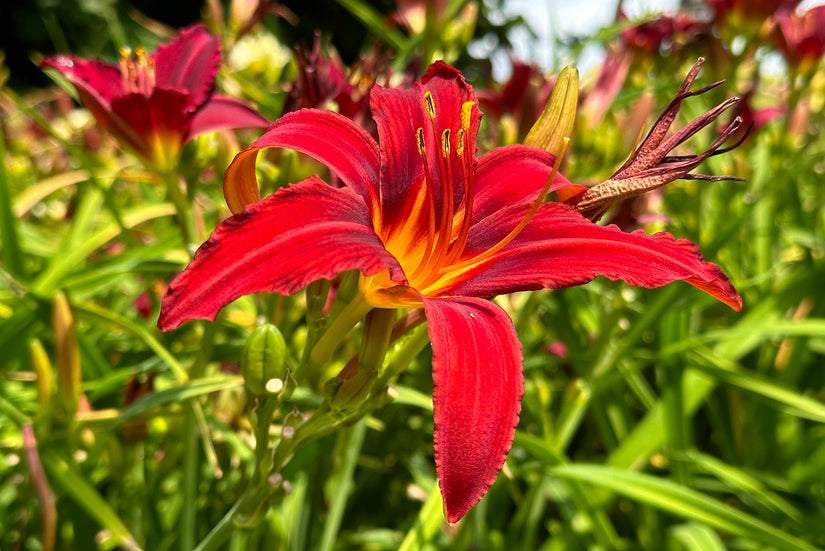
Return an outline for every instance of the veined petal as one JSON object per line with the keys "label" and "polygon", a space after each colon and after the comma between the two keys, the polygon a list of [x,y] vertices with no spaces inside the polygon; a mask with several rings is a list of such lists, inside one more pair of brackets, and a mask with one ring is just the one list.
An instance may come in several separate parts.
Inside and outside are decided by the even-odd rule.
{"label": "veined petal", "polygon": [[[600,274],[612,280],[622,280],[632,285],[651,288],[682,280],[706,292],[738,311],[742,300],[719,266],[704,261],[699,246],[686,239],[677,239],[665,232],[649,235],[640,230],[627,234],[615,226],[600,226],[591,222],[569,207],[556,203],[545,203],[513,242],[484,262],[446,280],[440,294],[452,295],[487,296],[544,288],[562,288],[585,284]],[[517,224],[528,207],[522,206],[507,209],[487,218],[472,228],[464,258],[468,258],[492,246]]]}
{"label": "veined petal", "polygon": [[521,347],[512,322],[501,308],[489,301],[475,298],[424,299],[424,304],[433,351],[435,454],[438,479],[444,501],[447,522],[456,523],[483,497],[501,469],[512,443],[521,407],[520,402],[523,392],[522,358]]}
{"label": "veined petal", "polygon": [[112,111],[140,136],[149,147],[148,160],[162,171],[175,166],[185,136],[188,132],[191,116],[196,107],[188,93],[167,89],[155,89],[149,97],[139,93],[132,93],[117,97],[112,103]]}
{"label": "veined petal", "polygon": [[[505,206],[535,200],[551,173],[556,159],[555,155],[536,148],[517,144],[497,148],[482,156],[477,162],[475,180],[475,201],[473,207],[473,222],[476,223]],[[555,191],[571,184],[563,175],[557,174],[549,191]]]}
{"label": "veined petal", "polygon": [[154,60],[156,71],[156,87],[167,88],[190,93],[195,105],[201,105],[207,100],[214,87],[215,76],[219,69],[221,58],[219,37],[210,33],[204,25],[196,24],[180,31],[170,43],[161,46],[149,57]]}
{"label": "veined petal", "polygon": [[271,147],[287,148],[309,155],[327,166],[347,186],[360,195],[371,209],[378,207],[379,156],[378,146],[369,134],[350,120],[334,112],[309,109],[305,109],[285,115],[274,123],[263,135],[246,149],[237,155],[226,171],[224,182],[224,195],[232,212],[239,212],[248,204],[258,200],[260,196],[255,175],[255,160],[259,150]]}
{"label": "veined petal", "polygon": [[[448,182],[454,194],[454,204],[458,205],[463,195],[463,186],[453,183],[461,181],[462,169],[460,156],[449,155],[451,177],[442,179],[440,161],[444,147],[442,140],[444,131],[449,130],[450,149],[456,151],[459,131],[463,126],[462,115],[464,103],[473,103],[467,123],[464,157],[475,159],[475,140],[481,117],[472,88],[467,84],[459,71],[441,62],[435,62],[420,83],[414,83],[409,89],[387,88],[377,85],[373,87],[370,98],[372,113],[378,129],[381,159],[381,206],[384,219],[389,221],[396,220],[402,212],[409,209],[408,201],[414,201],[416,186],[424,177],[423,165],[416,137],[417,130],[422,128],[425,145],[425,154],[432,180],[437,183]],[[439,218],[441,209],[441,189],[437,184],[432,191],[435,207]],[[425,95],[428,91],[431,95],[434,120],[428,118]]]}
{"label": "veined petal", "polygon": [[349,189],[332,187],[314,176],[299,183],[280,190],[221,223],[197,252],[192,262],[173,281],[163,299],[159,324],[162,330],[171,329],[190,319],[213,319],[221,308],[242,295],[264,292],[293,294],[313,281],[333,278],[342,271],[358,269],[368,276],[387,269],[396,281],[405,281],[404,274],[397,262],[386,250],[372,228],[368,210],[362,199]]}
{"label": "veined petal", "polygon": [[212,95],[208,101],[199,107],[191,119],[187,135],[183,138],[185,142],[200,134],[208,131],[237,128],[256,127],[268,127],[270,123],[253,109],[236,99],[218,95]]}

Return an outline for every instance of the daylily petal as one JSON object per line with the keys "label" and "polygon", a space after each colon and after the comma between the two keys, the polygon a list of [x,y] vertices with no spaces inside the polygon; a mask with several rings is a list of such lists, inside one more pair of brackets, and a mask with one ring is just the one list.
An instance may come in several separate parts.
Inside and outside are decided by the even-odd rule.
{"label": "daylily petal", "polygon": [[128,122],[112,112],[111,102],[123,94],[119,69],[111,65],[95,60],[85,60],[74,56],[58,55],[46,58],[41,64],[42,67],[55,69],[65,76],[75,86],[81,101],[98,123],[142,157],[147,158],[151,157],[151,148],[144,138],[136,132]]}
{"label": "daylily petal", "polygon": [[137,93],[128,94],[115,98],[112,103],[111,111],[127,123],[127,125],[137,133],[149,147],[148,160],[161,170],[172,169],[177,160],[192,112],[196,107],[188,93],[165,89],[155,89],[150,97]]}
{"label": "daylily petal", "polygon": [[378,201],[379,158],[378,146],[369,134],[350,120],[334,112],[308,109],[286,114],[272,125],[263,135],[245,150],[237,155],[226,171],[224,182],[224,195],[231,210],[236,213],[260,197],[255,172],[255,159],[259,150],[271,147],[289,148],[306,154],[325,164],[347,186],[360,195],[371,208],[377,207]]}
{"label": "daylily petal", "polygon": [[191,118],[189,130],[184,138],[184,143],[196,136],[207,131],[237,128],[268,127],[270,123],[253,109],[238,100],[216,94],[200,107]]}
{"label": "daylily petal", "polygon": [[512,443],[521,407],[520,402],[523,392],[522,358],[521,347],[512,322],[501,308],[489,301],[473,298],[423,299],[433,351],[433,398],[435,429],[435,455],[438,479],[444,501],[446,520],[451,523],[457,522],[483,497],[501,469]]}
{"label": "daylily petal", "polygon": [[45,58],[41,64],[41,68],[50,68],[56,70],[68,79],[76,88],[82,88],[97,97],[97,101],[107,106],[116,96],[122,94],[121,74],[118,67],[96,60],[88,60],[70,55],[58,55]]}
{"label": "daylily petal", "polygon": [[[569,207],[556,203],[545,203],[514,241],[487,260],[454,278],[451,284],[445,284],[441,294],[449,295],[488,296],[544,288],[561,288],[584,284],[601,275],[613,280],[623,280],[632,285],[651,288],[682,280],[706,292],[738,311],[742,300],[719,266],[704,261],[699,246],[686,239],[677,239],[665,232],[649,235],[640,230],[627,234],[615,226],[600,226],[591,222]],[[468,258],[490,248],[523,218],[527,206],[504,209],[473,227],[464,258]]]}
{"label": "daylily petal", "polygon": [[396,260],[386,251],[372,228],[368,210],[360,197],[347,188],[334,188],[314,176],[297,184],[281,189],[220,224],[184,271],[174,279],[163,299],[159,324],[162,330],[171,329],[190,319],[213,319],[221,308],[242,295],[264,292],[275,292],[290,295],[318,279],[332,279],[342,271],[358,269],[368,276],[387,269],[395,280],[404,281],[405,277]]}
{"label": "daylily petal", "polygon": [[197,24],[180,31],[170,43],[161,46],[149,57],[154,61],[156,69],[156,87],[161,88],[168,88],[190,93],[195,105],[201,105],[207,100],[214,87],[215,76],[219,69],[221,58],[219,37],[210,33],[204,25]]}
{"label": "daylily petal", "polygon": [[[473,223],[477,222],[499,210],[502,206],[528,201],[532,202],[544,186],[552,171],[556,158],[553,154],[532,147],[516,144],[497,148],[482,156],[476,165],[475,184],[475,201],[473,207]],[[557,174],[549,191],[555,191],[571,184],[563,175]]]}
{"label": "daylily petal", "polygon": [[[378,129],[381,159],[381,207],[383,220],[396,220],[399,214],[410,209],[404,202],[416,199],[415,188],[424,177],[423,164],[417,145],[416,130],[422,129],[426,145],[425,152],[433,182],[441,184],[442,180],[439,159],[443,153],[442,132],[449,129],[451,146],[455,150],[458,131],[462,126],[463,104],[476,101],[473,91],[457,70],[441,62],[435,62],[420,83],[414,83],[410,89],[387,88],[377,85],[373,87],[370,98],[371,109]],[[462,154],[474,159],[476,148],[475,139],[481,117],[477,104],[469,110],[467,146]],[[461,160],[457,155],[450,155],[452,177],[447,180],[459,179],[462,173]],[[429,119],[426,112],[425,92],[431,92],[433,102],[434,120]],[[437,186],[432,190],[436,210],[439,216],[441,207],[441,189]],[[454,204],[458,205],[464,192],[462,186],[457,184],[454,188]]]}

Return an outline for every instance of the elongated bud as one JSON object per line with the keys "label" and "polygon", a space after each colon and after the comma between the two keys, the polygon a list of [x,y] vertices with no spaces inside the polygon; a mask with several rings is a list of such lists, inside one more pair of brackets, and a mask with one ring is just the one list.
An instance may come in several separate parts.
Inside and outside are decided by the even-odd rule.
{"label": "elongated bud", "polygon": [[64,292],[60,291],[55,295],[52,316],[57,361],[58,377],[58,393],[61,404],[69,417],[73,417],[77,410],[80,398],[82,377],[80,353],[77,339],[76,326],[70,303]]}
{"label": "elongated bud", "polygon": [[252,394],[259,396],[269,393],[278,394],[283,390],[286,384],[287,369],[285,365],[286,345],[283,336],[275,325],[265,324],[254,329],[247,340],[243,353],[241,367],[245,385]]}
{"label": "elongated bud", "polygon": [[525,145],[543,149],[558,156],[562,148],[564,138],[571,136],[575,121],[578,96],[578,73],[575,68],[568,66],[562,70],[554,87],[550,98],[541,115],[529,132],[524,141]]}
{"label": "elongated bud", "polygon": [[48,409],[52,397],[53,389],[53,369],[47,353],[41,342],[37,339],[33,339],[29,342],[30,364],[37,377],[36,385],[38,402],[42,412]]}

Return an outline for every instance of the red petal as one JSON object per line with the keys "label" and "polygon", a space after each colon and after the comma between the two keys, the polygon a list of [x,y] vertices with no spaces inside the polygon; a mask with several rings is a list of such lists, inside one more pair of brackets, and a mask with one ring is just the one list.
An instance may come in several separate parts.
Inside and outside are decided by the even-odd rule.
{"label": "red petal", "polygon": [[156,73],[156,86],[190,93],[195,105],[201,105],[207,100],[213,89],[215,77],[219,69],[221,58],[219,37],[210,33],[204,25],[196,24],[181,31],[170,43],[160,46],[151,57],[155,61]]}
{"label": "red petal", "polygon": [[[511,205],[524,201],[533,202],[551,174],[556,159],[553,154],[534,148],[517,144],[494,149],[480,158],[477,163],[475,177],[475,200],[473,204],[473,221],[476,223],[506,205]],[[550,189],[552,191],[571,185],[563,175],[557,174]]]}
{"label": "red petal", "polygon": [[473,298],[423,299],[433,351],[433,397],[435,428],[435,457],[439,483],[444,500],[447,522],[454,523],[461,519],[485,494],[501,469],[512,443],[521,407],[520,402],[523,392],[522,359],[521,348],[512,322],[503,310],[491,302]]}
{"label": "red petal", "polygon": [[[441,206],[440,176],[441,134],[447,128],[451,133],[451,147],[455,150],[455,140],[461,125],[462,106],[466,102],[475,102],[475,97],[472,89],[457,70],[440,61],[431,66],[421,83],[414,83],[410,89],[387,88],[377,85],[373,87],[370,98],[371,107],[378,130],[381,155],[381,199],[383,220],[394,221],[409,208],[405,202],[415,199],[417,185],[424,178],[423,165],[418,149],[416,131],[420,128],[424,131],[425,148],[429,169],[434,181],[438,183],[434,192],[434,200],[439,214]],[[482,115],[476,105],[472,111],[472,118],[468,134],[470,147],[463,155],[475,157],[475,138]],[[431,92],[435,111],[435,128],[437,143],[433,139],[433,124],[427,117],[425,110],[425,95],[427,91]],[[451,155],[453,181],[461,182],[461,159],[456,155]],[[454,192],[454,203],[458,205],[463,195],[463,185],[450,183]]]}
{"label": "red petal", "polygon": [[71,81],[75,87],[82,103],[92,114],[96,121],[119,141],[143,158],[150,158],[152,154],[150,145],[146,141],[131,125],[112,111],[112,101],[123,93],[119,68],[94,60],[85,60],[72,56],[58,55],[44,60],[40,66],[57,70]]}
{"label": "red petal", "polygon": [[148,160],[161,169],[174,167],[185,136],[188,132],[188,128],[195,105],[187,93],[167,89],[155,89],[149,98],[137,92],[118,97],[112,103],[112,111],[133,129],[150,148]]}
{"label": "red petal", "polygon": [[51,68],[56,70],[66,77],[76,87],[85,89],[89,93],[97,97],[100,103],[107,106],[116,97],[122,93],[121,73],[118,67],[96,60],[86,60],[75,56],[65,55],[56,55],[44,59],[41,63],[41,68]]}
{"label": "red petal", "polygon": [[265,134],[248,148],[237,155],[227,170],[224,182],[224,195],[232,212],[239,212],[248,204],[259,199],[259,194],[255,171],[255,160],[258,150],[271,147],[279,147],[291,149],[307,154],[323,163],[340,178],[342,182],[364,198],[369,206],[377,205],[379,164],[378,147],[374,140],[365,131],[350,120],[334,112],[306,109],[287,114],[272,124]]}
{"label": "red petal", "polygon": [[172,283],[163,299],[159,325],[164,330],[169,330],[190,319],[213,319],[221,308],[242,295],[264,292],[293,294],[317,279],[332,279],[342,271],[359,269],[367,276],[388,268],[394,280],[404,281],[405,277],[398,263],[385,249],[372,229],[368,211],[361,198],[347,188],[333,188],[314,176],[298,183],[280,190],[221,223],[197,252],[194,259]]}
{"label": "red petal", "polygon": [[208,131],[237,128],[258,127],[267,127],[270,123],[254,110],[241,102],[232,98],[217,95],[213,95],[210,99],[199,108],[192,117],[188,133],[185,138],[184,143],[197,135]]}
{"label": "red petal", "polygon": [[[741,307],[741,299],[728,279],[718,266],[704,261],[699,246],[686,239],[677,239],[665,232],[649,235],[640,230],[630,233],[623,232],[616,226],[600,226],[591,222],[569,207],[556,203],[545,203],[513,242],[481,265],[466,272],[464,278],[445,288],[442,293],[475,296],[492,296],[526,290],[569,287],[584,284],[601,275],[613,280],[621,279],[632,285],[651,288],[682,280],[708,293],[738,311]],[[467,248],[464,259],[491,247],[522,219],[527,206],[507,209],[487,218],[472,228]]]}

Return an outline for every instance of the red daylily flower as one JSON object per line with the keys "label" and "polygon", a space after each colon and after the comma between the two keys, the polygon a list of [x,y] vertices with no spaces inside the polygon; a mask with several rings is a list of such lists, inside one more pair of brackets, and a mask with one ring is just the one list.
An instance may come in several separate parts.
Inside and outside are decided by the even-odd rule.
{"label": "red daylily flower", "polygon": [[255,111],[236,100],[213,93],[215,79],[221,60],[219,37],[209,33],[205,26],[198,24],[183,30],[170,42],[148,56],[142,48],[136,49],[134,59],[128,51],[124,51],[119,65],[108,64],[98,60],[88,60],[68,55],[58,55],[45,58],[40,66],[57,70],[74,85],[82,101],[101,126],[105,128],[121,143],[158,170],[167,171],[174,168],[183,145],[198,134],[212,130],[246,127],[266,127],[269,123]]}
{"label": "red daylily flower", "polygon": [[774,15],[776,26],[776,41],[779,48],[790,65],[807,69],[813,67],[825,53],[825,4],[811,8],[800,14],[790,11],[785,11]]}
{"label": "red daylily flower", "polygon": [[[374,308],[424,307],[433,350],[435,446],[437,472],[448,522],[457,522],[486,492],[500,470],[513,441],[523,390],[521,347],[509,316],[488,298],[504,293],[581,285],[600,275],[646,287],[657,287],[676,280],[686,281],[739,310],[742,301],[719,267],[703,261],[697,245],[662,232],[653,236],[596,225],[565,204],[543,201],[547,192],[568,185],[567,179],[553,175],[554,155],[522,144],[500,147],[476,159],[476,137],[481,117],[473,91],[457,70],[439,61],[411,89],[372,88],[371,103],[380,143],[347,118],[335,113],[309,109],[287,114],[233,161],[226,173],[225,196],[235,216],[221,223],[188,266],[172,283],[163,301],[159,326],[167,331],[190,319],[212,319],[222,307],[241,295],[262,292],[295,293],[313,281],[333,278],[345,270],[360,270],[360,294]],[[258,150],[277,146],[304,152],[326,164],[344,186],[333,188],[314,176],[259,200],[254,167]]]}

